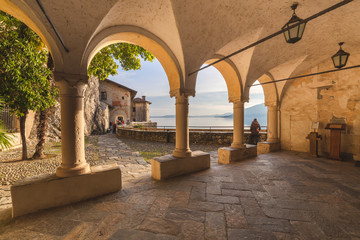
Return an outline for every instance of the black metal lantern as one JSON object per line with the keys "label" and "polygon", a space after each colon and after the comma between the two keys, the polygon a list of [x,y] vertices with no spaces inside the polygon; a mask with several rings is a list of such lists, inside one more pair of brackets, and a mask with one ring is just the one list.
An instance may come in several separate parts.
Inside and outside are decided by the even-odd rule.
{"label": "black metal lantern", "polygon": [[344,43],[345,42],[340,42],[339,44],[340,48],[338,52],[336,54],[332,56],[333,63],[336,69],[337,68],[341,68],[345,66],[349,57],[350,54],[342,50],[342,47],[341,47]]}
{"label": "black metal lantern", "polygon": [[[293,10],[293,14],[291,18],[288,23],[285,24],[282,28],[282,30],[286,30],[282,33],[284,33],[284,35],[286,42],[290,43],[294,43],[298,41],[302,38],[304,30],[305,30],[306,22],[302,22],[304,21],[298,17],[295,13],[295,9],[297,8],[298,4],[296,3],[292,5],[291,8]],[[292,28],[291,27],[295,25],[297,24],[299,24],[298,25]]]}

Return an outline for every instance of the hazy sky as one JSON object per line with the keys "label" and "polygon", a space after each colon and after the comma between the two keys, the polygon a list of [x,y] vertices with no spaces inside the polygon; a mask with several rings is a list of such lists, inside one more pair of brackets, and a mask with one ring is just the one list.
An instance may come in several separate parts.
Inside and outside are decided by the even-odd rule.
{"label": "hazy sky", "polygon": [[[137,97],[146,96],[148,100],[153,103],[150,106],[150,116],[175,115],[175,98],[170,98],[169,93],[169,86],[166,74],[161,65],[156,59],[153,63],[141,61],[142,68],[141,70],[133,71],[124,71],[120,69],[118,71],[118,75],[108,77],[112,80],[137,91]],[[198,115],[232,113],[232,103],[228,102],[227,88],[225,81],[220,73],[214,67],[211,67],[199,72],[196,85],[196,97],[190,97],[190,103],[189,107],[190,115]],[[250,102],[245,104],[245,107],[250,107],[260,103],[264,103],[264,98],[262,88],[261,86],[256,86],[251,88],[250,93]]]}

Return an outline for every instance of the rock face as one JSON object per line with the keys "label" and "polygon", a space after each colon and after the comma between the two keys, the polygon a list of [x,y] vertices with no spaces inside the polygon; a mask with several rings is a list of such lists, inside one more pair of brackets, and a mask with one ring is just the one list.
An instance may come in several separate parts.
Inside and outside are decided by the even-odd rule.
{"label": "rock face", "polygon": [[91,77],[85,91],[84,111],[85,123],[85,135],[87,136],[93,134],[101,134],[107,131],[108,125],[109,110],[107,105],[100,102],[99,93],[99,80],[95,77]]}
{"label": "rock face", "polygon": [[[84,131],[86,136],[93,134],[101,134],[105,132],[108,127],[108,120],[109,112],[108,105],[100,102],[99,95],[99,80],[95,77],[91,77],[85,91],[84,108],[84,113],[85,127]],[[54,141],[61,139],[61,119],[60,104],[58,101],[50,110],[49,119],[47,132],[46,134],[47,140]],[[30,142],[36,142],[36,128],[39,122],[39,113],[36,113],[35,119],[29,138]]]}

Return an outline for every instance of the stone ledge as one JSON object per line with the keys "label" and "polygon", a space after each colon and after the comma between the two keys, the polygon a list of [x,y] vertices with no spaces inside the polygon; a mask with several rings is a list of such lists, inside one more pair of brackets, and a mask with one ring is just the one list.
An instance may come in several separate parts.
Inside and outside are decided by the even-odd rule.
{"label": "stone ledge", "polygon": [[91,167],[91,173],[71,177],[61,178],[58,177],[54,174],[50,174],[33,177],[18,181],[11,187],[11,194],[13,207],[12,216],[15,217],[38,211],[39,210],[60,206],[88,199],[121,190],[122,185],[121,180],[121,170],[117,164],[111,164]]}
{"label": "stone ledge", "polygon": [[238,149],[229,147],[218,148],[218,163],[223,164],[229,164],[230,162],[234,162],[253,157],[257,157],[257,146],[255,145],[246,145],[246,148],[242,148]]}
{"label": "stone ledge", "polygon": [[257,153],[258,155],[262,154],[266,154],[267,153],[279,151],[281,149],[281,145],[280,142],[258,142],[257,147]]}
{"label": "stone ledge", "polygon": [[354,153],[353,158],[355,162],[355,165],[356,167],[360,167],[360,154],[355,154]]}
{"label": "stone ledge", "polygon": [[190,157],[178,158],[172,155],[168,155],[152,159],[151,164],[152,178],[159,180],[164,180],[173,177],[191,173],[203,170],[210,168],[210,154],[200,151],[194,151]]}

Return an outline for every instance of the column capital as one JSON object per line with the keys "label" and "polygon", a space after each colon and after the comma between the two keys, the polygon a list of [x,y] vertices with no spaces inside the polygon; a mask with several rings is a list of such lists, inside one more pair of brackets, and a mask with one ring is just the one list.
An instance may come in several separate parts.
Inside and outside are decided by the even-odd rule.
{"label": "column capital", "polygon": [[60,72],[54,72],[54,78],[56,86],[59,87],[60,91],[60,95],[65,96],[78,96],[82,97],[84,94],[85,89],[84,88],[88,83],[89,77],[86,75],[75,74],[71,74]]}
{"label": "column capital", "polygon": [[237,101],[233,102],[233,108],[244,108],[244,102],[242,101]]}
{"label": "column capital", "polygon": [[177,97],[184,96],[188,97],[190,96],[194,97],[195,95],[195,90],[189,89],[182,89],[179,88],[179,89],[172,90],[168,93],[170,93],[170,97],[175,97],[173,96]]}
{"label": "column capital", "polygon": [[278,107],[278,103],[276,102],[266,102],[264,103],[266,107]]}
{"label": "column capital", "polygon": [[229,99],[229,102],[233,103],[242,101],[241,97],[229,97],[228,101]]}
{"label": "column capital", "polygon": [[249,97],[243,97],[242,96],[241,101],[245,103],[245,102],[249,102],[250,98],[249,100]]}

